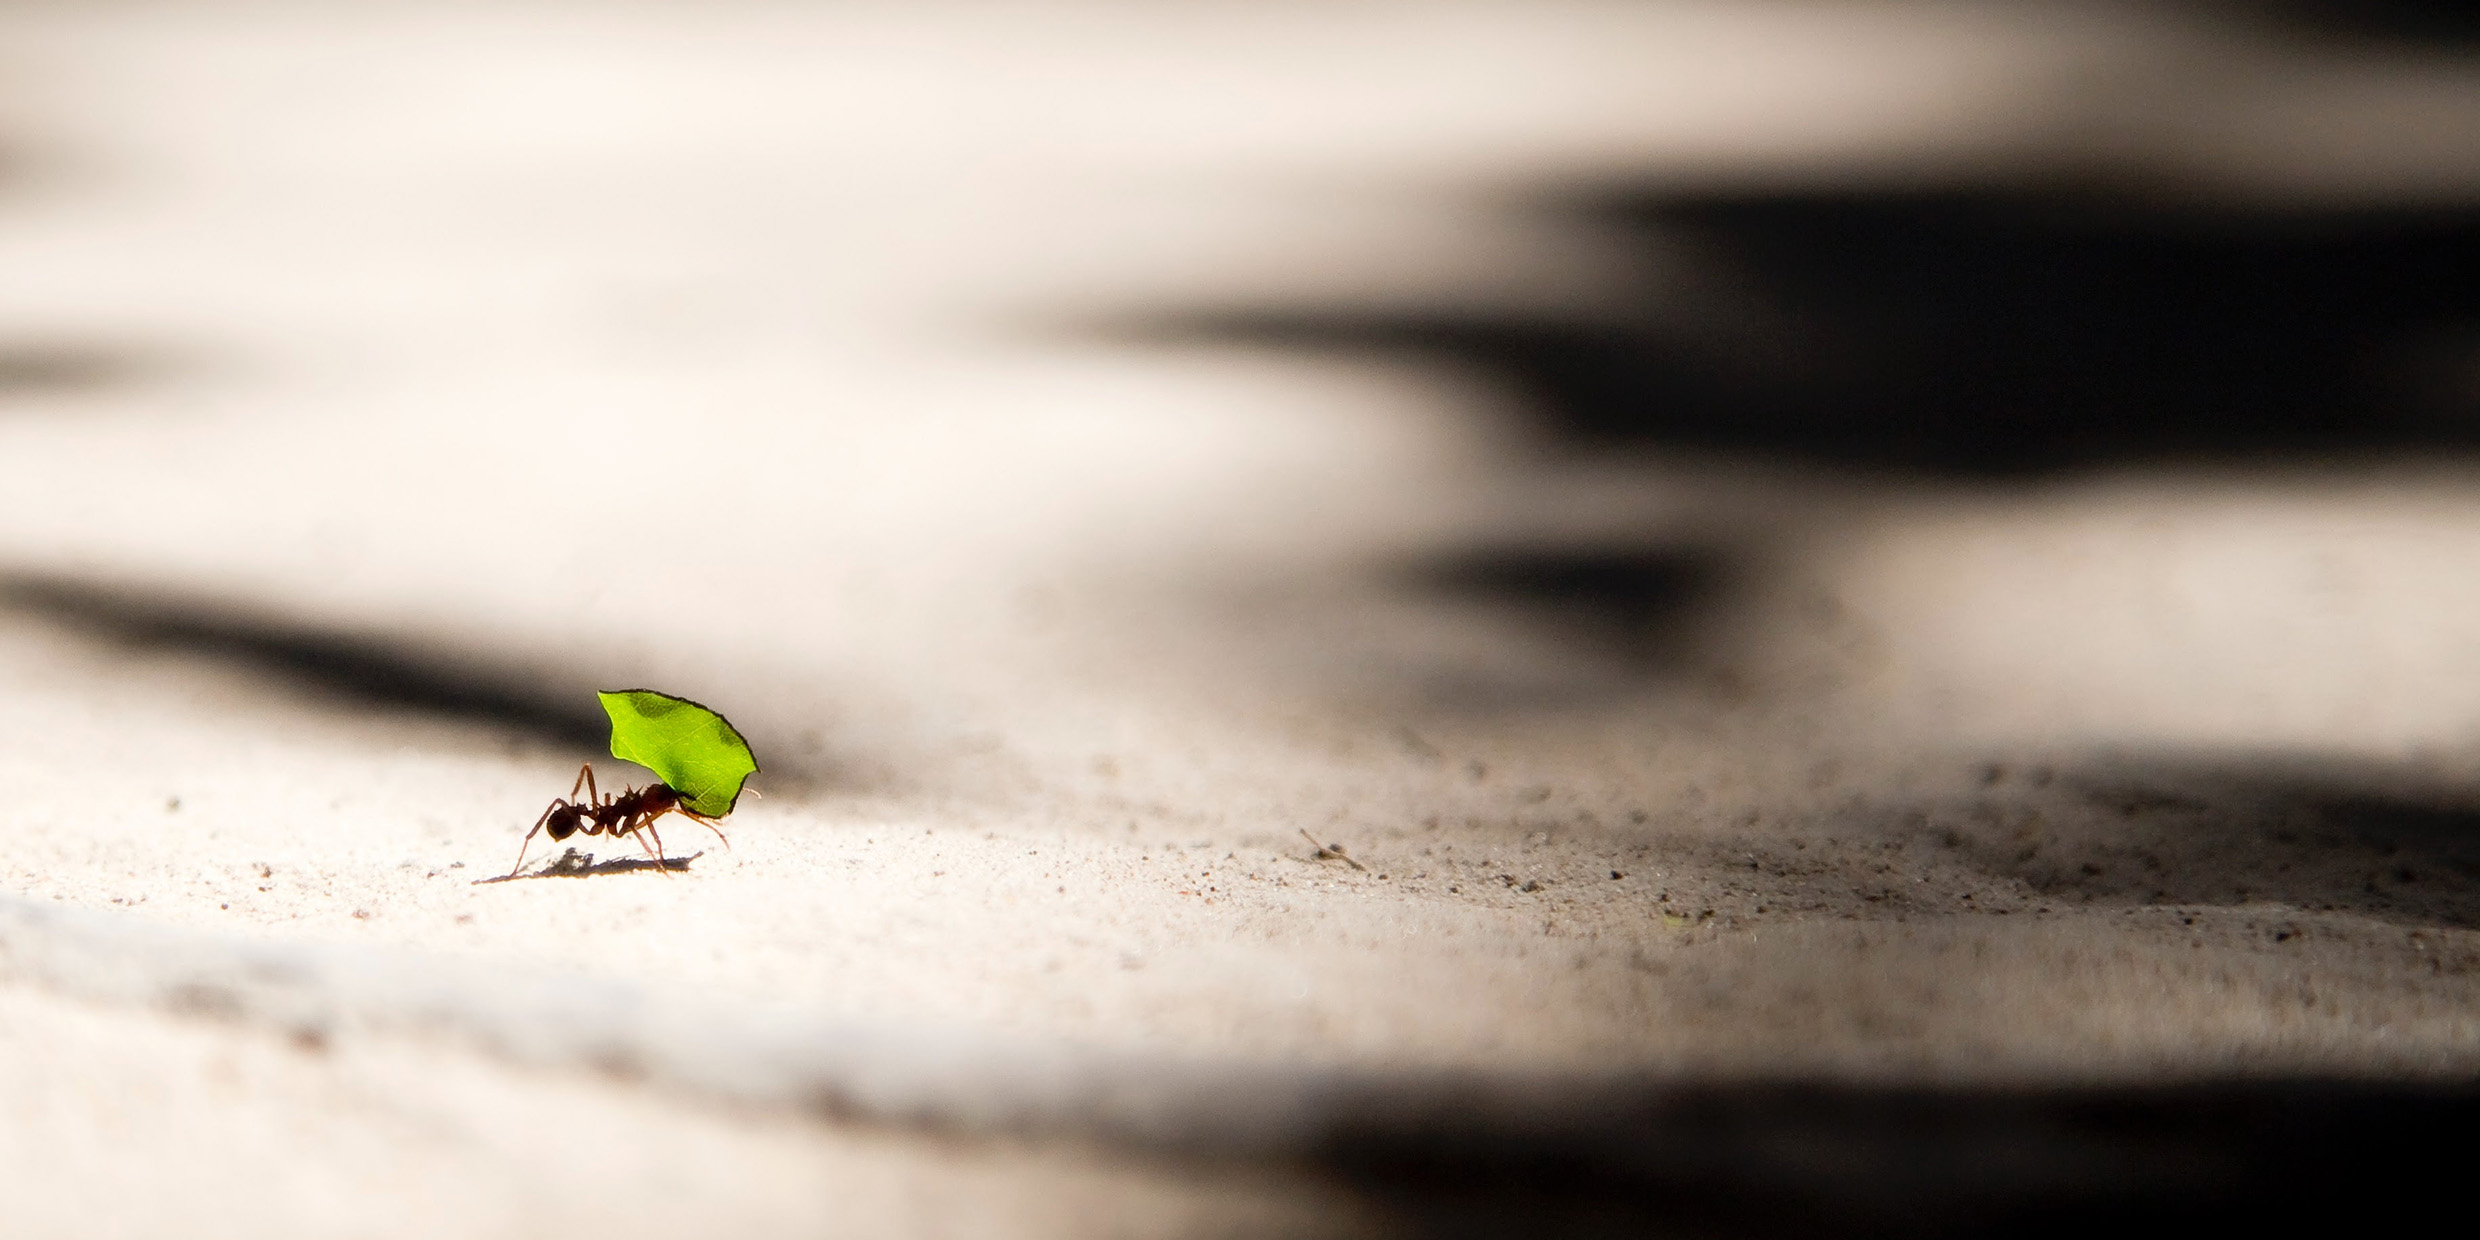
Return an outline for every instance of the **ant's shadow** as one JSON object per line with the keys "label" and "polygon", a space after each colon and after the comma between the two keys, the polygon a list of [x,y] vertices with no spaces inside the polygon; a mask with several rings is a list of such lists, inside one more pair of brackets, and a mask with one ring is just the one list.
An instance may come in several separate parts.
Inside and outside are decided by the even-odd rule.
{"label": "ant's shadow", "polygon": [[572,847],[551,862],[535,870],[476,880],[472,885],[488,885],[511,881],[546,878],[583,878],[661,869],[673,872],[684,872],[703,852],[663,858],[661,862],[642,857],[623,857],[597,861],[593,856]]}

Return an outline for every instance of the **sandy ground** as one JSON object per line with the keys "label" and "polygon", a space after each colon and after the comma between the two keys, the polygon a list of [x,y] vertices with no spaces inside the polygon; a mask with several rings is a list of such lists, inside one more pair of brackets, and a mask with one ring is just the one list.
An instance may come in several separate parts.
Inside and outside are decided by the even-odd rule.
{"label": "sandy ground", "polygon": [[[1746,185],[2108,149],[2252,193],[2467,194],[2480,183],[2474,78],[2076,9],[1471,4],[1427,8],[832,8],[125,6],[0,11],[0,828],[0,1217],[10,1235],[1298,1235],[1422,1230],[1319,1164],[1338,1123],[1389,1114],[1438,1082],[1510,1082],[1490,1113],[1555,1125],[1570,1094],[1526,1082],[1815,1080],[1914,1089],[2127,1086],[2206,1079],[2463,1081],[2480,1065],[2480,894],[2467,810],[2480,779],[2480,474],[2450,459],[2269,469],[2132,467],[2002,487],[1543,449],[1512,396],[1451,367],[1113,338],[1098,322],[1232,301],[1590,310],[1640,261],[1608,232],[1522,207],[1508,186],[1612,175]],[[601,747],[591,689],[644,684],[707,700],[738,721],[765,764],[722,849],[686,822],[664,834],[682,872],[629,867],[634,845],[586,840],[599,866],[502,882],[524,827]],[[1541,549],[1709,546],[1742,554],[1687,622],[1646,607],[1585,617],[1493,584]]]}

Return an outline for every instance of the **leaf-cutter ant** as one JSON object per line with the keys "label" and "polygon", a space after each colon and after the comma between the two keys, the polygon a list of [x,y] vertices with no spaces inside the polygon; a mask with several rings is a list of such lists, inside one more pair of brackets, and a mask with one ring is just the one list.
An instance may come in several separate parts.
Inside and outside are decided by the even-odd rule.
{"label": "leaf-cutter ant", "polygon": [[[507,877],[514,877],[520,870],[532,837],[538,832],[547,832],[555,843],[577,834],[635,837],[663,873],[671,872],[654,821],[665,813],[677,813],[708,828],[729,848],[729,842],[715,821],[688,808],[677,791],[661,781],[614,795],[599,793],[590,762],[584,765],[568,797],[554,799],[521,842],[519,858]],[[576,799],[580,788],[587,793],[583,800]]]}

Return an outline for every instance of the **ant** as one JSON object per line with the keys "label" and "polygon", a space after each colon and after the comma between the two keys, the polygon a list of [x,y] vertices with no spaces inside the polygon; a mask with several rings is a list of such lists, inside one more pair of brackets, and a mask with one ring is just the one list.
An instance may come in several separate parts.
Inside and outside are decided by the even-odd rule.
{"label": "ant", "polygon": [[[635,836],[662,872],[670,873],[659,832],[652,825],[664,813],[678,813],[710,829],[727,848],[731,846],[715,821],[686,807],[679,793],[661,781],[613,795],[599,793],[590,762],[584,764],[568,798],[555,798],[521,842],[519,858],[508,876],[513,878],[521,869],[525,853],[535,833],[547,831],[553,841],[562,841],[574,834],[619,836]],[[583,800],[575,799],[580,788],[588,794]]]}

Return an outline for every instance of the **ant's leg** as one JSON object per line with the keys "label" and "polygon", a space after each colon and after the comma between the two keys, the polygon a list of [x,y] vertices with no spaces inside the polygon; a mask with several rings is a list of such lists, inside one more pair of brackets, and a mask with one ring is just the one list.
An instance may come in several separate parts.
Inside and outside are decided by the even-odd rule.
{"label": "ant's leg", "polygon": [[659,835],[651,845],[647,838],[652,832],[643,821],[614,830],[613,835],[625,833],[635,839],[653,862],[658,870],[668,874],[668,868],[660,850]]}
{"label": "ant's leg", "polygon": [[677,812],[710,830],[725,846],[728,851],[731,847],[728,837],[720,829],[716,820],[684,809]]}
{"label": "ant's leg", "polygon": [[652,837],[659,868],[668,875],[670,871],[667,856],[659,832],[653,825],[658,815],[649,816],[642,825],[647,835]]}
{"label": "ant's leg", "polygon": [[523,860],[531,839],[540,831],[549,818],[564,802],[559,797],[554,799],[521,841],[520,854],[508,876],[513,878],[521,869]]}
{"label": "ant's leg", "polygon": [[[569,799],[575,800],[580,789],[589,787],[593,778],[592,770],[590,762],[581,765],[581,770],[577,781],[573,783]],[[590,804],[593,798],[589,795],[587,799]]]}

